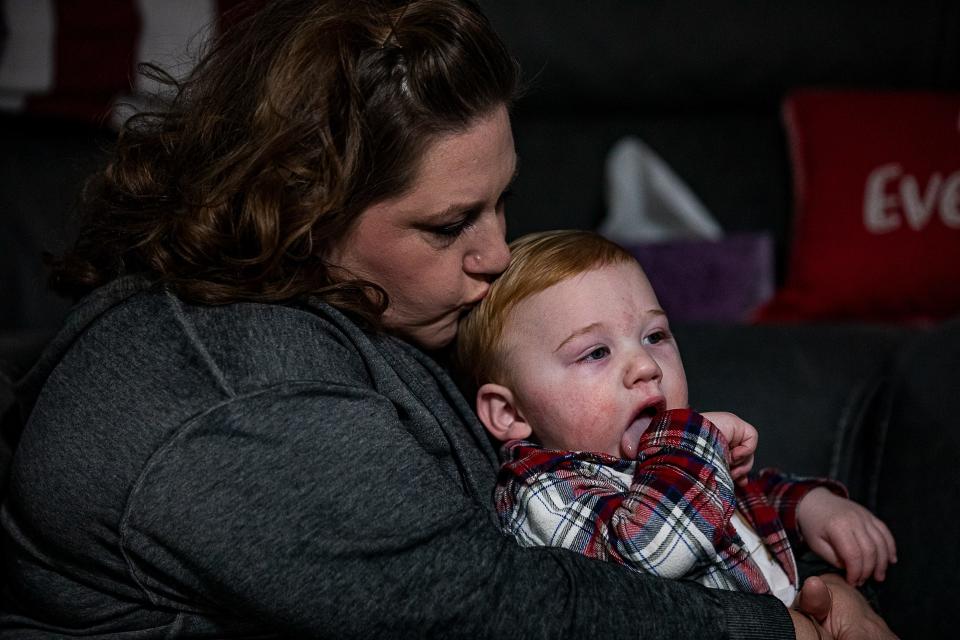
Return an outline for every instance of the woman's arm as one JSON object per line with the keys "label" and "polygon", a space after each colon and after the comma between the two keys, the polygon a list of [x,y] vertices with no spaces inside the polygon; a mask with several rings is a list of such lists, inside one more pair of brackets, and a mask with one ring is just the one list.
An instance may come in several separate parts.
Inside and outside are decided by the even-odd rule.
{"label": "woman's arm", "polygon": [[278,631],[308,634],[333,633],[338,636],[553,637],[562,633],[611,633],[648,638],[739,638],[763,628],[765,637],[790,638],[792,625],[785,609],[773,599],[706,590],[694,584],[638,575],[564,551],[521,549],[497,531],[487,512],[463,489],[460,478],[446,474],[442,461],[406,430],[394,404],[366,389],[329,384],[289,384],[234,399],[194,419],[156,456],[132,494],[122,528],[127,566],[155,604],[190,602],[229,615],[258,620]]}

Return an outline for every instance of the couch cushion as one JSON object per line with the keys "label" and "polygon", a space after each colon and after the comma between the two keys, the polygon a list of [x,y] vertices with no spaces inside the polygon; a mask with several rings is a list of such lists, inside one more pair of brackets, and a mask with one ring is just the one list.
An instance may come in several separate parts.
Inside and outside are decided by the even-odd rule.
{"label": "couch cushion", "polygon": [[[679,325],[673,327],[687,374],[691,406],[700,411],[720,410],[733,412],[754,425],[760,433],[756,467],[775,466],[787,472],[809,475],[832,475],[843,481],[848,480],[841,474],[852,467],[847,460],[836,460],[843,435],[859,428],[850,422],[860,419],[864,393],[872,392],[885,364],[896,347],[910,334],[909,330],[895,327],[839,325]],[[845,450],[843,456],[860,455],[859,451]]]}

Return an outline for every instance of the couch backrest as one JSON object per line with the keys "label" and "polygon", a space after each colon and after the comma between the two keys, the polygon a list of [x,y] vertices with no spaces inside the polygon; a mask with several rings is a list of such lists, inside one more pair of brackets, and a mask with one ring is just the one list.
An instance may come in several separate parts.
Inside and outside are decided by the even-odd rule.
{"label": "couch backrest", "polygon": [[725,229],[736,231],[772,230],[782,267],[790,227],[791,189],[789,165],[779,111],[782,98],[789,89],[802,86],[899,89],[960,89],[960,4],[949,0],[903,0],[869,3],[848,3],[820,0],[791,3],[702,2],[698,0],[527,0],[520,2],[485,0],[482,5],[519,59],[532,86],[515,111],[515,130],[521,166],[512,208],[511,235],[560,226],[595,227],[603,215],[603,160],[612,143],[622,136],[636,133],[665,158],[696,192]]}

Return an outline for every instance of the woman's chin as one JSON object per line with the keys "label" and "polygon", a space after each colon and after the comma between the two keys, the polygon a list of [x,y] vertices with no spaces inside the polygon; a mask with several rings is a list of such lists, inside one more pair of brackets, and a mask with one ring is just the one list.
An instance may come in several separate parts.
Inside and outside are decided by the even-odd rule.
{"label": "woman's chin", "polygon": [[458,315],[453,315],[430,324],[414,327],[393,327],[392,331],[401,337],[423,349],[430,351],[437,350],[447,346],[456,338],[458,327]]}

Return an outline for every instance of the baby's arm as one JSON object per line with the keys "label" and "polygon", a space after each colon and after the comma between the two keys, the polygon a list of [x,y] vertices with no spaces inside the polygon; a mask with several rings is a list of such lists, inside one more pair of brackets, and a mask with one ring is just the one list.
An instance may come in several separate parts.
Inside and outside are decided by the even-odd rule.
{"label": "baby's arm", "polygon": [[776,470],[766,469],[757,476],[763,491],[775,508],[795,547],[802,543],[833,565],[845,569],[847,581],[851,584],[861,584],[872,575],[878,580],[884,580],[888,564],[897,562],[895,540],[886,525],[862,506],[848,499],[844,487],[838,483],[824,479],[796,479],[781,475]]}
{"label": "baby's arm", "polygon": [[[733,482],[725,461],[726,443],[717,429],[690,410],[676,410],[659,416],[640,440],[637,461],[628,490],[603,475],[613,458],[591,454],[562,452],[532,448],[515,452],[514,460],[501,469],[496,503],[505,529],[525,546],[548,546],[568,548],[588,556],[618,562],[638,571],[671,578],[687,577],[695,568],[715,564],[718,554],[713,544],[720,543],[735,507]],[[625,468],[631,468],[627,461],[617,461]]]}
{"label": "baby's arm", "polygon": [[867,509],[853,501],[836,495],[824,488],[816,488],[809,492],[800,502],[797,508],[797,519],[802,534],[810,549],[831,564],[845,569],[847,582],[852,585],[861,585],[872,575],[877,581],[884,581],[888,564],[897,562],[895,541],[887,526]]}

